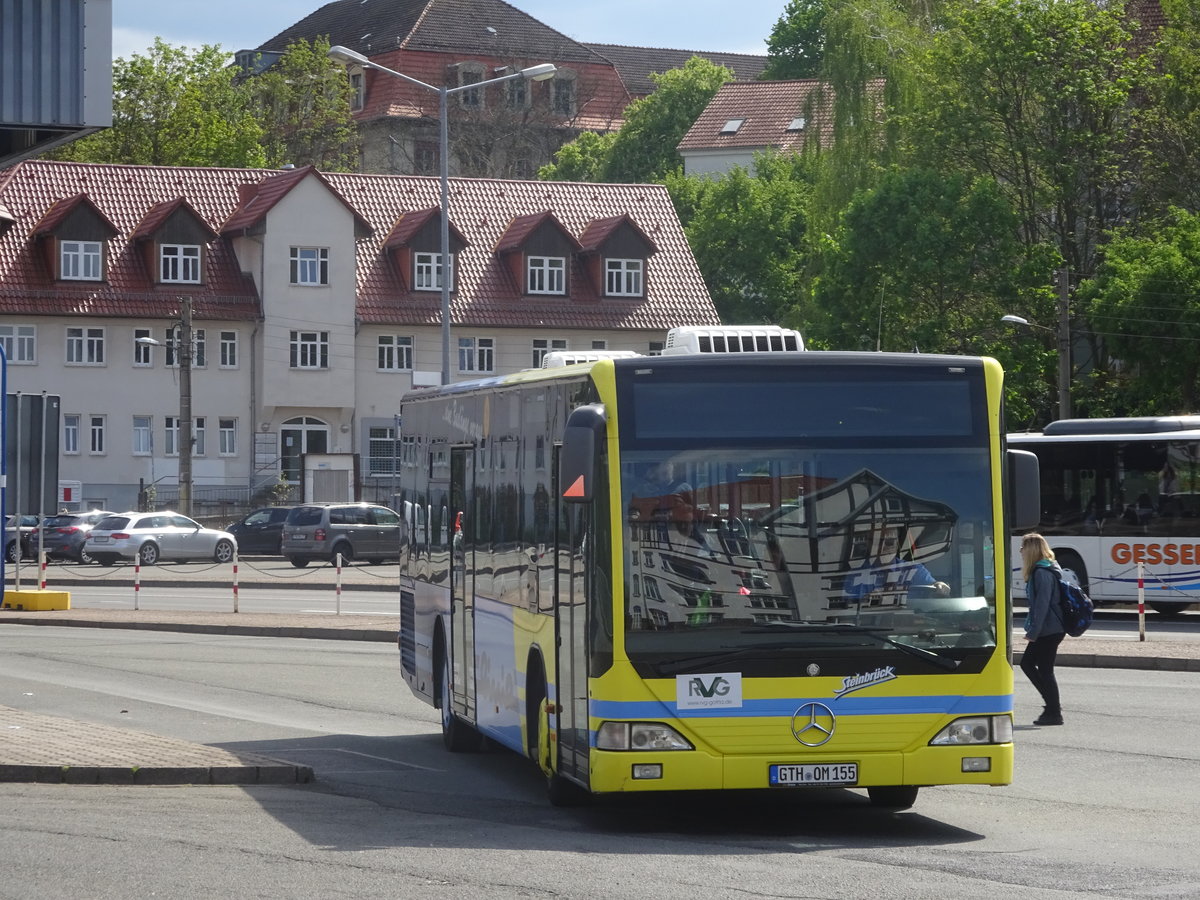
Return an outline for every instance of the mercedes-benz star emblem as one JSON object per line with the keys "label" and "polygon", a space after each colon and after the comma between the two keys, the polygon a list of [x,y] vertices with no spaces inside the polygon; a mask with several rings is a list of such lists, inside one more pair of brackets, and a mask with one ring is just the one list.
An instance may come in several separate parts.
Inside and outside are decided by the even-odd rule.
{"label": "mercedes-benz star emblem", "polygon": [[792,732],[797,741],[809,747],[821,746],[832,738],[836,727],[836,718],[830,707],[818,702],[808,702],[798,708],[792,718]]}

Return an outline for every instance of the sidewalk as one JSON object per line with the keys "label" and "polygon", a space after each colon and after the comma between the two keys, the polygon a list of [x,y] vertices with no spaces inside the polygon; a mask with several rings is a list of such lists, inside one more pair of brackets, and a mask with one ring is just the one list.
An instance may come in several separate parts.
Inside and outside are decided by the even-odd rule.
{"label": "sidewalk", "polygon": [[[0,782],[37,782],[80,784],[294,784],[312,781],[314,772],[308,767],[129,730],[89,724],[0,706]],[[395,642],[399,626],[399,617],[278,614],[208,613],[77,609],[46,612],[30,612],[0,609],[0,625],[11,624],[137,629],[217,634]],[[1058,657],[1059,665],[1200,672],[1200,643],[1161,640],[1149,635],[1144,643],[1132,635],[1108,638],[1066,638]],[[1014,657],[1019,661],[1022,642],[1017,638]]]}

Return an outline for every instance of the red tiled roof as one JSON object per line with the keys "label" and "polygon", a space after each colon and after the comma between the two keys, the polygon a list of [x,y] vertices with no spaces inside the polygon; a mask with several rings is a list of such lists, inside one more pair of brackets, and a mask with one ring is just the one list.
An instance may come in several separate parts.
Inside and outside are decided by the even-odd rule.
{"label": "red tiled roof", "polygon": [[[258,319],[260,306],[252,279],[244,275],[228,241],[210,242],[203,285],[156,285],[133,235],[152,212],[161,208],[166,198],[184,198],[202,223],[213,230],[237,203],[239,187],[262,179],[263,172],[222,169],[202,169],[83,164],[27,160],[10,169],[0,180],[0,201],[11,213],[15,223],[0,236],[0,314],[157,318],[177,318],[179,294],[193,296],[196,318]],[[63,201],[83,196],[105,214],[115,233],[107,242],[106,281],[55,281],[33,239],[35,230],[53,219],[48,214],[63,207]]]}
{"label": "red tiled roof", "polygon": [[[800,150],[807,142],[815,140],[826,146],[832,135],[832,92],[824,89],[821,81],[806,79],[790,81],[733,82],[723,85],[677,146],[680,151],[737,148],[773,148],[783,151]],[[723,133],[724,126],[734,120],[744,120],[735,132]],[[805,118],[804,127],[794,130],[788,128],[797,117]]]}
{"label": "red tiled roof", "polygon": [[143,218],[136,229],[130,235],[130,240],[136,241],[150,239],[175,211],[181,207],[188,210],[195,220],[207,230],[212,238],[217,238],[217,233],[181,196],[170,200],[164,201],[151,208]]}
{"label": "red tiled roof", "polygon": [[[450,182],[451,219],[468,246],[460,253],[452,307],[454,323],[474,326],[662,330],[682,324],[720,324],[665,187],[658,185],[614,185],[453,178]],[[207,253],[204,285],[156,285],[131,237],[150,212],[169,199],[182,196],[201,220],[216,231],[245,205],[244,194],[266,203],[259,186],[293,183],[296,173],[259,170],[98,165],[27,160],[0,176],[0,202],[16,221],[0,238],[0,314],[175,317],[180,292],[193,297],[196,318],[259,319],[261,310],[252,278],[242,273],[229,239],[213,240]],[[647,261],[645,298],[600,298],[581,266],[573,266],[568,297],[519,296],[504,263],[493,251],[514,219],[552,217],[575,240],[593,222],[624,216],[659,249]],[[362,225],[357,243],[357,314],[362,322],[404,325],[439,325],[441,300],[437,292],[408,292],[384,248],[404,213],[440,210],[439,178],[312,172],[355,212]],[[84,192],[108,212],[118,234],[108,241],[107,282],[55,282],[29,236],[33,227],[56,202]]]}

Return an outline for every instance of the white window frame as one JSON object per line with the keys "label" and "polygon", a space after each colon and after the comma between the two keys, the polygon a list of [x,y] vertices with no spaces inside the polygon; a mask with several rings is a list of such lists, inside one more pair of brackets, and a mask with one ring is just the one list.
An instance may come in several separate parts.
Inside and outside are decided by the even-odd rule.
{"label": "white window frame", "polygon": [[180,416],[169,415],[165,417],[165,439],[164,454],[168,457],[175,457],[179,455],[180,430]]}
{"label": "white window frame", "polygon": [[292,330],[289,336],[289,367],[294,370],[327,370],[329,366],[329,331],[312,331]]}
{"label": "white window frame", "polygon": [[8,365],[36,365],[36,325],[0,325],[0,342],[3,346]]}
{"label": "white window frame", "polygon": [[413,366],[414,340],[412,336],[404,335],[379,335],[377,343],[377,370],[384,372],[412,372]]}
{"label": "white window frame", "polygon": [[89,455],[106,455],[106,415],[89,415]]}
{"label": "white window frame", "polygon": [[101,327],[67,326],[66,334],[65,364],[69,366],[105,366],[105,329]]}
{"label": "white window frame", "polygon": [[234,331],[222,331],[218,334],[220,339],[219,352],[219,368],[226,369],[238,369],[238,333]]}
{"label": "white window frame", "polygon": [[289,280],[291,285],[305,287],[320,287],[329,285],[329,248],[292,246],[290,250]]}
{"label": "white window frame", "polygon": [[206,455],[206,417],[202,416],[193,417],[192,439],[193,447],[193,456],[202,457]]}
{"label": "white window frame", "polygon": [[152,339],[152,330],[148,328],[134,328],[133,333],[133,353],[132,366],[137,367],[151,367],[153,363],[153,344],[138,342],[143,338]]}
{"label": "white window frame", "polygon": [[219,417],[218,421],[219,431],[219,438],[218,451],[220,457],[233,457],[237,455],[237,419],[232,417]]}
{"label": "white window frame", "polygon": [[160,260],[160,283],[186,283],[199,284],[200,280],[201,245],[159,244]]}
{"label": "white window frame", "polygon": [[[442,254],[438,252],[414,252],[413,257],[413,289],[417,291],[441,291],[441,284]],[[450,290],[454,291],[455,261],[455,255],[450,252],[449,257],[450,281],[449,286]]]}
{"label": "white window frame", "polygon": [[148,456],[152,454],[153,448],[153,440],[152,436],[153,420],[152,416],[133,415],[131,455],[138,456]]}
{"label": "white window frame", "polygon": [[60,280],[75,280],[98,281],[102,280],[103,243],[98,241],[60,240]]}
{"label": "white window frame", "polygon": [[532,339],[532,368],[540,368],[547,353],[555,351],[564,351],[568,349],[568,339],[550,338]]}
{"label": "white window frame", "polygon": [[80,449],[79,441],[81,416],[77,414],[63,414],[63,441],[62,452],[66,455],[80,455]]}
{"label": "white window frame", "polygon": [[[394,426],[370,426],[368,430],[367,449],[367,477],[393,477],[399,472],[399,447]],[[387,452],[376,452],[384,449]]]}
{"label": "white window frame", "polygon": [[494,372],[495,356],[495,338],[485,338],[460,337],[458,341],[458,372],[463,373],[480,373],[485,374]]}
{"label": "white window frame", "polygon": [[351,88],[350,107],[352,111],[358,111],[363,109],[365,104],[365,72],[360,68],[353,68],[348,71],[348,76]]}
{"label": "white window frame", "polygon": [[515,110],[525,110],[530,108],[532,96],[532,83],[528,78],[520,77],[512,79],[504,84],[505,92],[505,104],[508,109]]}
{"label": "white window frame", "polygon": [[638,259],[605,258],[605,296],[624,297],[640,297],[644,295],[644,260]]}
{"label": "white window frame", "polygon": [[566,269],[567,261],[565,257],[531,256],[527,256],[527,294],[562,295],[566,293]]}

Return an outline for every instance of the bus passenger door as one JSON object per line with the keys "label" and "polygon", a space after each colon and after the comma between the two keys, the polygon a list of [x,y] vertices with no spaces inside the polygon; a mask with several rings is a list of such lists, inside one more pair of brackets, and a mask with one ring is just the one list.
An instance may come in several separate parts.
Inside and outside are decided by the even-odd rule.
{"label": "bus passenger door", "polygon": [[450,472],[451,586],[451,709],[468,722],[475,723],[474,620],[474,523],[470,519],[470,499],[473,495],[474,449],[469,447],[457,447],[450,450]]}
{"label": "bus passenger door", "polygon": [[562,502],[562,487],[557,483],[559,470],[557,455],[560,448],[555,446],[554,474],[556,503],[555,526],[555,554],[557,578],[555,584],[556,656],[556,716],[551,721],[552,729],[557,732],[558,772],[585,786],[589,785],[589,732],[587,634],[587,556],[593,543],[589,536],[593,509],[592,505],[570,504]]}

